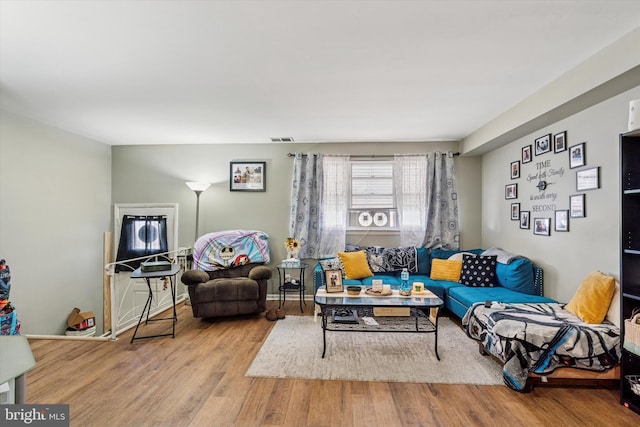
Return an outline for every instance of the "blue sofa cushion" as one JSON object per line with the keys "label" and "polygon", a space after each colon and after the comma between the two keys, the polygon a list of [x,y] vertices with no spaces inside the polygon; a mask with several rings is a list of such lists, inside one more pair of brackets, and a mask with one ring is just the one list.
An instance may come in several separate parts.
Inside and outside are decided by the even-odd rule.
{"label": "blue sofa cushion", "polygon": [[399,276],[398,276],[393,273],[376,273],[375,275],[367,278],[363,278],[361,281],[363,285],[367,287],[372,287],[372,280],[381,280],[385,284],[389,284],[393,287],[397,288],[401,283]]}
{"label": "blue sofa cushion", "polygon": [[449,290],[448,296],[460,302],[468,308],[474,303],[488,300],[506,303],[530,303],[555,302],[555,300],[541,296],[519,293],[503,287],[484,288],[460,286],[451,288]]}
{"label": "blue sofa cushion", "polygon": [[536,294],[534,283],[534,276],[533,265],[531,261],[525,258],[512,260],[509,264],[498,263],[496,267],[496,273],[499,284],[504,287],[515,291],[533,295]]}
{"label": "blue sofa cushion", "polygon": [[460,276],[459,283],[467,286],[478,287],[492,287],[497,285],[496,270],[497,256],[480,256],[463,254],[463,259],[462,270]]}

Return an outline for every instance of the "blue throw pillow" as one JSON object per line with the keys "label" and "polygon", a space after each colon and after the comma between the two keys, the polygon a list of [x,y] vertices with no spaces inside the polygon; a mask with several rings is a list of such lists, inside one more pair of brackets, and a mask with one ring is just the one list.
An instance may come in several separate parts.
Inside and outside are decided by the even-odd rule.
{"label": "blue throw pillow", "polygon": [[431,258],[427,248],[417,248],[417,273],[429,276],[431,269]]}
{"label": "blue throw pillow", "polygon": [[531,261],[527,259],[522,258],[514,260],[508,264],[498,263],[496,267],[496,274],[500,285],[511,290],[528,294],[535,295],[534,276],[533,265]]}

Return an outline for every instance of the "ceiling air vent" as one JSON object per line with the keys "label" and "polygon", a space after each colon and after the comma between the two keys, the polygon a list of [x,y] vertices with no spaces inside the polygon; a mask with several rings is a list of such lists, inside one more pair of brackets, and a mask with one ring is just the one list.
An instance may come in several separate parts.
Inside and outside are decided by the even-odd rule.
{"label": "ceiling air vent", "polygon": [[279,142],[288,143],[292,143],[294,142],[294,138],[292,137],[283,137],[277,138],[271,137],[273,138],[270,138],[272,143],[273,141],[274,143]]}

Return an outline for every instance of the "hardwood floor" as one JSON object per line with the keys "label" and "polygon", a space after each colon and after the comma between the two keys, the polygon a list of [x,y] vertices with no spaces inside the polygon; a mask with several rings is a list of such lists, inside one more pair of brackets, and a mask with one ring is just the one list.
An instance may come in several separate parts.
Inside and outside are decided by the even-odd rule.
{"label": "hardwood floor", "polygon": [[[386,426],[606,426],[640,426],[640,417],[619,404],[618,390],[573,388],[537,388],[530,394],[517,393],[504,386],[489,386],[250,378],[244,374],[275,323],[260,316],[213,321],[194,319],[188,306],[179,305],[175,339],[159,338],[129,343],[132,331],[122,334],[116,342],[100,342],[49,340],[30,340],[37,364],[27,377],[27,402],[35,404],[70,404],[71,426]],[[287,303],[287,315],[300,315],[296,300]],[[149,334],[151,328],[167,328],[163,321],[148,325],[142,333]]]}

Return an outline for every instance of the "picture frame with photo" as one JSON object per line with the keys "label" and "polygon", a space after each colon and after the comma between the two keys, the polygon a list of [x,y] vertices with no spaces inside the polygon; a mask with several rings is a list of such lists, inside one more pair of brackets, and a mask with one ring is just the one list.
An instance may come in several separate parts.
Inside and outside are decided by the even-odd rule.
{"label": "picture frame with photo", "polygon": [[520,203],[512,203],[511,206],[511,220],[512,220],[516,221],[520,219]]}
{"label": "picture frame with photo", "polygon": [[543,136],[536,139],[534,144],[535,148],[535,155],[538,156],[548,152],[551,151],[551,134],[547,134]]}
{"label": "picture frame with photo", "polygon": [[569,210],[556,210],[555,212],[554,230],[558,232],[569,232]]}
{"label": "picture frame with photo", "polygon": [[568,132],[564,131],[559,133],[554,134],[553,138],[554,144],[554,153],[559,153],[567,150],[567,144],[566,146],[567,141],[566,136],[567,138],[567,133]]}
{"label": "picture frame with photo", "polygon": [[342,277],[342,270],[326,270],[325,273],[326,293],[332,293],[343,292],[344,289]]}
{"label": "picture frame with photo", "polygon": [[569,165],[570,169],[571,169],[587,165],[586,164],[586,144],[587,143],[583,142],[569,147]]}
{"label": "picture frame with photo", "polygon": [[528,145],[522,148],[522,164],[528,163],[532,161],[532,145]]}
{"label": "picture frame with photo", "polygon": [[520,214],[520,228],[523,229],[529,229],[530,227],[530,211],[521,211]]}
{"label": "picture frame with photo", "polygon": [[571,195],[569,204],[570,208],[570,218],[579,218],[586,217],[586,213],[585,204],[586,194],[578,194],[576,195]]}
{"label": "picture frame with photo", "polygon": [[520,178],[520,161],[513,161],[515,162],[511,162],[510,169],[511,175],[511,179],[515,179]]}
{"label": "picture frame with photo", "polygon": [[230,191],[266,192],[266,162],[240,161],[230,161]]}
{"label": "picture frame with photo", "polygon": [[576,187],[577,191],[584,191],[596,189],[600,188],[600,180],[599,167],[595,167],[587,169],[581,170],[576,172]]}
{"label": "picture frame with photo", "polygon": [[550,236],[550,224],[551,218],[534,218],[533,225],[533,234],[537,235]]}
{"label": "picture frame with photo", "polygon": [[505,199],[509,200],[510,199],[515,199],[518,197],[517,193],[517,189],[518,187],[516,183],[512,184],[509,184],[505,186]]}

